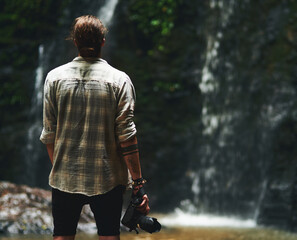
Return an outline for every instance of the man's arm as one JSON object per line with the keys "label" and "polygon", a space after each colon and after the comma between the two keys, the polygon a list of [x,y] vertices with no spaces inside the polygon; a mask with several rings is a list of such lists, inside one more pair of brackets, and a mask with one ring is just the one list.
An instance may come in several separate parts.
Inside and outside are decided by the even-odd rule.
{"label": "man's arm", "polygon": [[54,144],[52,143],[50,144],[46,144],[47,151],[52,164],[53,164],[53,158],[54,148]]}
{"label": "man's arm", "polygon": [[127,141],[120,143],[120,147],[121,145],[123,159],[124,159],[127,166],[132,176],[133,181],[142,177],[141,173],[141,169],[140,164],[139,157],[137,137],[135,135],[134,137]]}
{"label": "man's arm", "polygon": [[[136,135],[127,141],[120,143],[120,146],[122,151],[122,155],[125,162],[132,176],[132,179],[135,180],[142,178],[141,169],[139,158],[138,144]],[[143,195],[143,199],[142,203],[138,206],[138,210],[147,215],[150,209],[148,204],[149,200],[147,194]],[[142,185],[133,188],[133,195],[134,193],[135,195]]]}
{"label": "man's arm", "polygon": [[54,102],[55,97],[53,91],[53,85],[51,85],[49,80],[47,76],[44,86],[43,108],[43,127],[42,132],[40,138],[41,142],[45,144],[47,148],[48,154],[51,161],[53,163],[54,144],[55,140],[56,128],[57,123],[56,116],[57,116],[56,111],[57,113],[56,108]]}

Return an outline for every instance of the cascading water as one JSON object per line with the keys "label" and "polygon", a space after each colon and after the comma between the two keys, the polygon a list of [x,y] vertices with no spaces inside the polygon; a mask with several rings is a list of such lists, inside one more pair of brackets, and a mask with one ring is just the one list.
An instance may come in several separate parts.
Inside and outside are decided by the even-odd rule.
{"label": "cascading water", "polygon": [[102,54],[104,59],[108,61],[110,61],[110,55],[111,55],[109,51],[113,48],[114,41],[113,40],[113,33],[112,29],[113,17],[116,7],[118,3],[118,0],[108,0],[105,5],[101,8],[99,10],[97,13],[97,16],[103,23],[108,29],[109,32],[108,33],[106,42],[102,50]]}
{"label": "cascading water", "polygon": [[[213,112],[212,99],[220,89],[220,79],[214,73],[218,66],[218,65],[222,63],[218,57],[218,53],[220,46],[220,41],[222,38],[224,29],[233,13],[234,1],[212,0],[210,3],[210,9],[217,9],[220,11],[217,29],[212,32],[208,31],[206,35],[207,48],[206,49],[205,63],[203,67],[201,80],[199,87],[204,98],[204,103],[202,107],[202,113],[201,120],[204,126],[202,135],[205,139],[214,137],[219,127],[221,128],[221,132],[217,140],[217,145],[220,147],[225,147],[227,139],[224,137],[233,132],[230,128],[230,123],[233,117],[231,113],[214,111]],[[206,168],[199,169],[198,173],[192,173],[193,183],[192,188],[194,195],[194,203],[200,207],[200,211],[207,211],[207,200],[199,206],[199,199],[201,198],[200,191],[197,190],[201,188],[200,186],[202,177],[203,179],[205,187],[205,192],[210,192],[217,188],[218,188],[217,182],[218,180],[215,176],[218,171],[220,171],[215,163],[211,164],[206,164],[210,159],[208,154],[202,156],[201,162]],[[230,75],[229,78],[234,77]]]}
{"label": "cascading water", "polygon": [[38,67],[36,70],[35,86],[33,96],[32,106],[33,106],[31,110],[33,115],[35,112],[36,114],[37,109],[41,107],[42,103],[42,91],[44,72],[44,45],[41,44],[39,47],[39,53],[38,57],[39,63]]}
{"label": "cascading water", "polygon": [[38,171],[39,162],[40,154],[41,149],[37,147],[39,144],[38,135],[40,134],[42,127],[41,113],[42,111],[42,101],[43,97],[42,95],[44,75],[45,57],[44,49],[44,45],[42,43],[38,49],[38,66],[35,72],[35,81],[32,100],[31,105],[30,116],[31,124],[28,130],[27,135],[26,147],[24,153],[25,163],[23,175],[21,177],[20,181],[30,185],[35,186],[39,179],[36,174]]}
{"label": "cascading water", "polygon": [[116,6],[117,6],[118,0],[108,0],[105,5],[98,11],[97,16],[105,25],[105,26],[109,27],[111,25],[112,21],[112,20]]}
{"label": "cascading water", "polygon": [[[234,133],[232,123],[236,118],[238,113],[217,109],[213,104],[218,104],[215,99],[222,87],[220,77],[216,73],[219,65],[224,64],[231,69],[233,68],[232,63],[228,62],[223,62],[219,57],[220,45],[230,18],[232,17],[235,1],[213,0],[209,2],[209,8],[220,12],[215,16],[217,24],[214,30],[207,31],[205,36],[206,42],[205,62],[202,71],[201,80],[199,85],[203,100],[201,120],[203,125],[203,129],[202,136],[205,142],[200,151],[198,169],[190,171],[189,175],[192,179],[192,188],[193,198],[181,201],[180,207],[176,209],[174,214],[163,219],[162,220],[164,224],[169,225],[213,226],[250,227],[254,227],[256,224],[254,217],[257,211],[257,199],[247,209],[239,210],[236,205],[232,211],[232,203],[228,204],[228,200],[223,189],[231,188],[226,191],[240,191],[237,186],[233,187],[233,181],[238,181],[231,173],[237,171],[236,167],[232,163],[225,162],[221,157],[224,148],[228,148],[228,137]],[[235,77],[231,74],[225,76],[225,78],[230,81]],[[244,218],[249,220],[240,220],[242,212],[246,215]],[[230,167],[225,167],[230,163]]]}

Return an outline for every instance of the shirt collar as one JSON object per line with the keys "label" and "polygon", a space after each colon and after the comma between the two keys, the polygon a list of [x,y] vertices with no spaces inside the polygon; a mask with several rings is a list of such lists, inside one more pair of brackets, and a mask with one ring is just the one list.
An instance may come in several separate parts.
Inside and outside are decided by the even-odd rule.
{"label": "shirt collar", "polygon": [[100,62],[107,63],[104,59],[97,57],[99,58],[95,57],[85,57],[78,56],[77,58],[76,56],[73,60],[73,61],[78,62]]}

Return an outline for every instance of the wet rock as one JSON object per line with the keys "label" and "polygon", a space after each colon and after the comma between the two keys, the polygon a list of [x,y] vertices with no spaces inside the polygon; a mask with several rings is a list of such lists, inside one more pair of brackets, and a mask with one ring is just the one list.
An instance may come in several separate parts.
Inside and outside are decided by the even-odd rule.
{"label": "wet rock", "polygon": [[[7,182],[0,182],[0,234],[51,234],[53,229],[51,210],[51,192],[41,189],[35,188],[31,188],[25,185],[18,185]],[[89,207],[85,206],[82,212],[78,228],[78,232],[83,231],[81,232],[96,233],[96,226],[93,219],[93,215]]]}

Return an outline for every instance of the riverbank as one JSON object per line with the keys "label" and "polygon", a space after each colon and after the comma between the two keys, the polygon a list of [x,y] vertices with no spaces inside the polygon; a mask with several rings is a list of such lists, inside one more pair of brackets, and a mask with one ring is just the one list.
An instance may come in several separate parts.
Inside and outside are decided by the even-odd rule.
{"label": "riverbank", "polygon": [[[164,228],[161,232],[154,234],[150,234],[142,232],[138,235],[134,233],[125,233],[127,232],[121,234],[121,240],[188,240],[297,240],[297,234],[290,233],[271,229],[255,228],[248,229],[218,228],[209,228],[205,227],[201,228],[187,227],[182,227],[178,228]],[[53,238],[49,235],[25,235],[17,236],[19,235],[3,236],[0,235],[0,240],[30,240],[32,239],[49,240]],[[99,238],[95,235],[85,234],[78,234],[76,240],[96,240]]]}
{"label": "riverbank", "polygon": [[[163,215],[151,212],[150,216],[158,218],[162,225],[161,233],[149,234],[142,231],[137,235],[134,233],[123,232],[121,236],[121,240],[138,240],[142,239],[149,240],[243,240],[297,240],[297,234],[265,228],[259,228],[253,220],[243,220],[230,217],[206,215],[200,214],[199,215],[187,214],[176,208],[175,213]],[[51,235],[52,229],[52,222],[50,210],[50,192],[40,189],[32,188],[22,185],[17,185],[6,182],[0,182],[0,240],[27,240],[31,239],[48,240],[52,239]],[[76,239],[81,240],[94,240],[99,238],[95,235],[96,227],[91,212],[88,208],[84,208],[80,221],[78,229],[79,234]]]}

